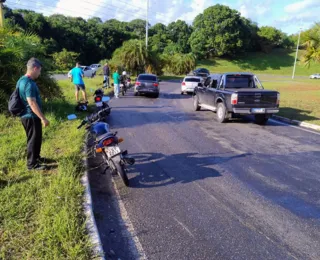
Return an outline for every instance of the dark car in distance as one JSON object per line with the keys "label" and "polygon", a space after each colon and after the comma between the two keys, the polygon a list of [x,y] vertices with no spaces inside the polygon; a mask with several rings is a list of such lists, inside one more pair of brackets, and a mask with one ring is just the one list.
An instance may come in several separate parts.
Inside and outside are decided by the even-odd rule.
{"label": "dark car in distance", "polygon": [[161,80],[159,80],[157,76],[153,74],[141,74],[136,78],[136,82],[134,88],[134,95],[137,96],[142,94],[147,95],[154,96],[152,97],[158,98],[160,93],[160,84]]}
{"label": "dark car in distance", "polygon": [[196,76],[203,77],[205,80],[210,74],[210,73],[208,69],[204,68],[199,68],[193,71],[193,75]]}

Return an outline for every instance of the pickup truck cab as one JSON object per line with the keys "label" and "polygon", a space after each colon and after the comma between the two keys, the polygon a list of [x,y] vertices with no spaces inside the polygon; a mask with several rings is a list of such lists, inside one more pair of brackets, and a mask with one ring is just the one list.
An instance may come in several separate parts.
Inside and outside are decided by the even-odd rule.
{"label": "pickup truck cab", "polygon": [[210,74],[204,83],[199,83],[197,87],[195,88],[193,98],[193,104],[194,110],[198,111],[202,108],[217,112],[217,121],[221,123],[225,122],[229,119],[243,115],[254,115],[256,123],[261,124],[265,124],[272,115],[279,112],[280,93],[276,91],[265,90],[257,77],[251,73],[241,73]]}

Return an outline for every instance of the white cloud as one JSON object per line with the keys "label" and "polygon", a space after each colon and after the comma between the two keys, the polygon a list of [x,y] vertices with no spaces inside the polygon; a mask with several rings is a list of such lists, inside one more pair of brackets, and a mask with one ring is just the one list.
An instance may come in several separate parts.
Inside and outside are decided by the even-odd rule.
{"label": "white cloud", "polygon": [[320,6],[320,1],[318,0],[305,0],[291,4],[288,5],[284,7],[285,12],[290,13],[295,13],[303,11],[305,11],[308,9],[310,9],[315,8]]}
{"label": "white cloud", "polygon": [[261,18],[268,14],[267,13],[271,11],[271,7],[270,7],[273,1],[271,0],[264,1],[257,4],[257,2],[253,0],[243,0],[239,1],[239,10],[241,14],[241,15],[254,21],[258,22],[259,18]]}
{"label": "white cloud", "polygon": [[195,17],[201,13],[207,8],[215,4],[211,1],[205,0],[192,0],[188,7],[189,8],[186,8],[178,18],[178,19],[183,20],[190,24],[192,23]]}

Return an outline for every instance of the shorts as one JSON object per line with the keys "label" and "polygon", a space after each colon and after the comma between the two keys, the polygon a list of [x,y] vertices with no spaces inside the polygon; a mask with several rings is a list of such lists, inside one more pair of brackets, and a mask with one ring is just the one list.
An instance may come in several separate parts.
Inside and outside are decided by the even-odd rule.
{"label": "shorts", "polygon": [[75,87],[77,91],[81,90],[84,91],[85,89],[85,85],[83,84],[75,84]]}

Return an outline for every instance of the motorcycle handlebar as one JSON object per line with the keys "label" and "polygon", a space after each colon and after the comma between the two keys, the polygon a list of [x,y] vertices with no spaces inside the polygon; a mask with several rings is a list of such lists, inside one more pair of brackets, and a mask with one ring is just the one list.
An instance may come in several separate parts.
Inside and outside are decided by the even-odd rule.
{"label": "motorcycle handlebar", "polygon": [[88,123],[92,124],[97,121],[98,121],[109,114],[111,109],[110,107],[106,107],[108,108],[101,109],[99,112],[91,114],[91,115],[85,118],[82,122],[77,128],[78,129],[79,129],[84,125]]}

